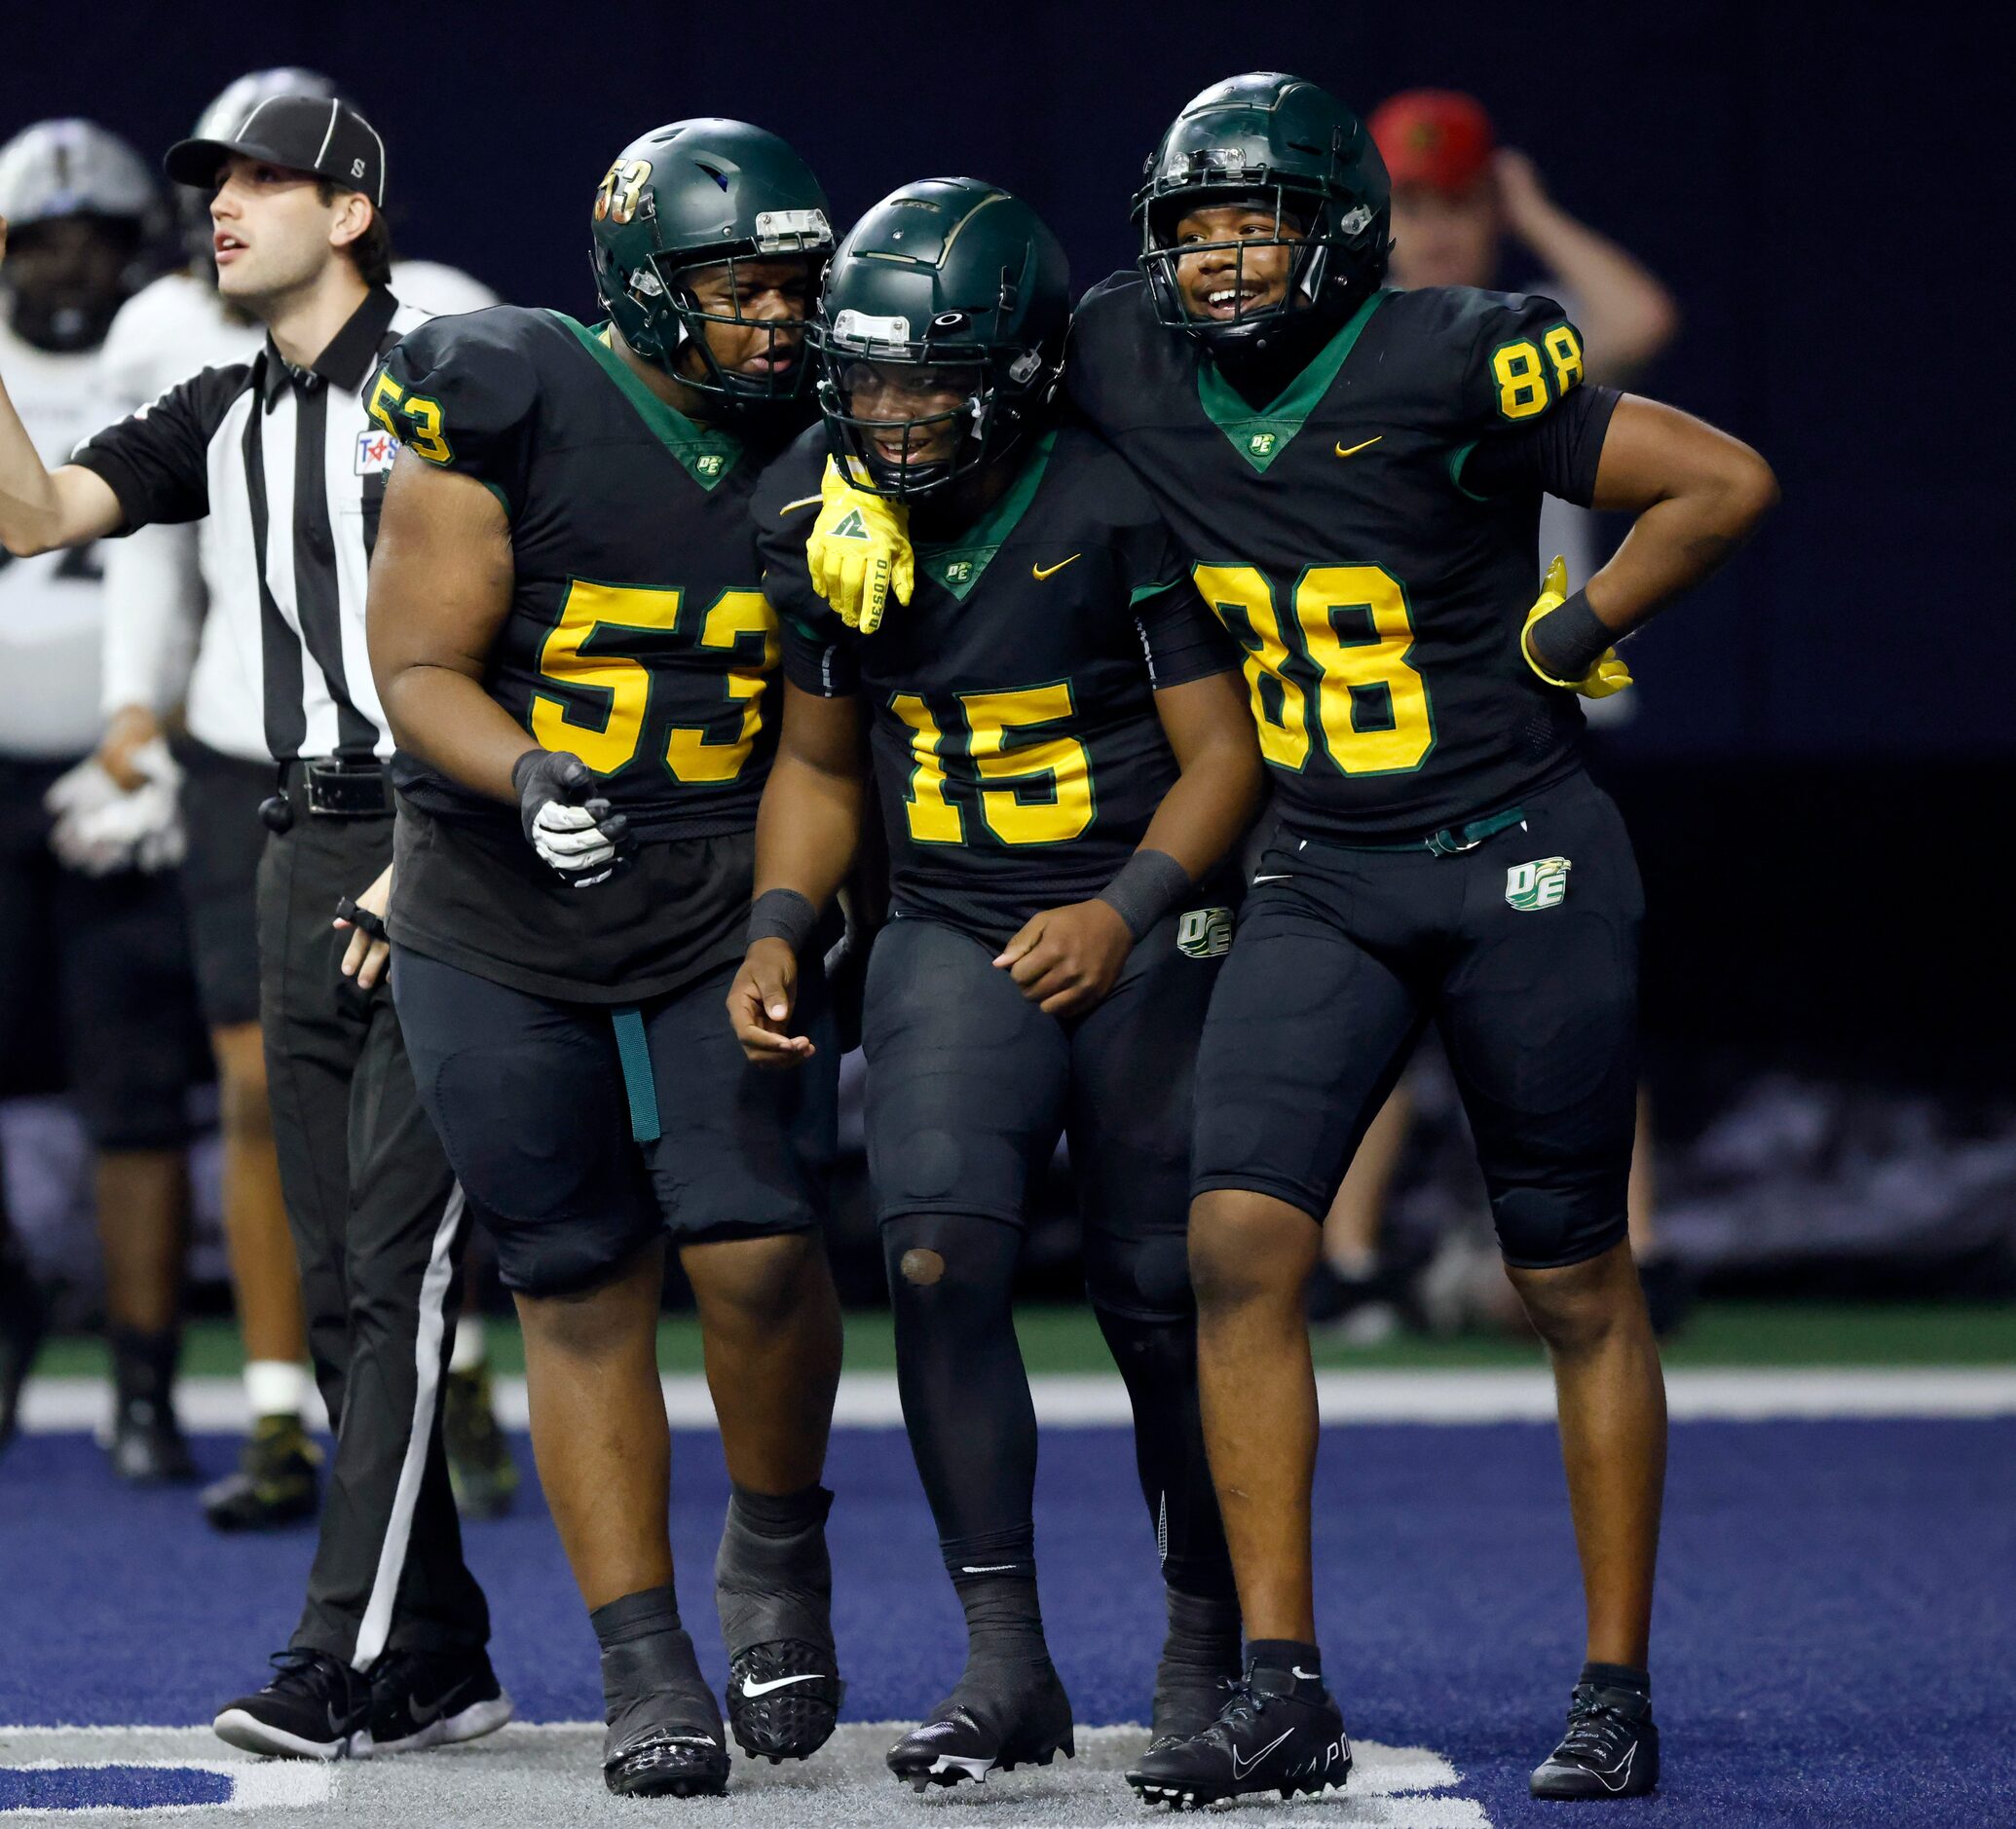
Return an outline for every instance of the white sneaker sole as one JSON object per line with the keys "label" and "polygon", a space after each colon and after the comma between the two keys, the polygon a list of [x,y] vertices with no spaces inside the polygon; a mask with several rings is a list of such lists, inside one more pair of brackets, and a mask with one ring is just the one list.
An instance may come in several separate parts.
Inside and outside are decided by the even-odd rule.
{"label": "white sneaker sole", "polygon": [[366,1758],[415,1752],[437,1746],[472,1740],[496,1732],[512,1719],[515,1707],[507,1694],[501,1692],[497,1697],[477,1702],[454,1714],[440,1717],[409,1736],[393,1741],[376,1742],[367,1728],[352,1737],[352,1757]]}
{"label": "white sneaker sole", "polygon": [[243,1708],[228,1708],[213,1720],[213,1730],[224,1742],[246,1752],[271,1757],[332,1761],[351,1755],[356,1736],[342,1736],[327,1741],[311,1740],[285,1732],[262,1721]]}

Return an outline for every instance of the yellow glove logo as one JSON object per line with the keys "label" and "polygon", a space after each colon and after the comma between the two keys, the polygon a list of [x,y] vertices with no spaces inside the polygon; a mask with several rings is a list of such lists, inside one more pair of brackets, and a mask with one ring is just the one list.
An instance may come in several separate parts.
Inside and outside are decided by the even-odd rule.
{"label": "yellow glove logo", "polygon": [[857,487],[835,460],[829,456],[821,483],[821,510],[807,541],[807,563],[812,586],[849,627],[870,635],[879,626],[891,590],[900,604],[909,605],[914,591],[915,560],[907,530],[907,512],[897,504]]}
{"label": "yellow glove logo", "polygon": [[1527,614],[1520,638],[1520,653],[1530,669],[1548,685],[1592,698],[1606,697],[1632,685],[1632,675],[1614,648],[1607,649],[1586,675],[1575,681],[1561,680],[1546,672],[1536,660],[1530,646],[1530,634],[1538,620],[1565,603],[1568,594],[1565,559],[1557,554],[1548,569],[1541,594]]}

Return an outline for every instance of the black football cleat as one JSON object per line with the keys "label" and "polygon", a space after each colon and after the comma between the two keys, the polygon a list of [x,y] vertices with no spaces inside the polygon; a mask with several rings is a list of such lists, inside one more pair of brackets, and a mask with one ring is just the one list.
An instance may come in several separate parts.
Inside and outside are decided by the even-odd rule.
{"label": "black football cleat", "polygon": [[660,1632],[602,1651],[607,1726],[603,1771],[608,1790],[619,1796],[650,1797],[718,1796],[726,1793],[730,1764],[716,1699],[698,1670],[690,1636],[683,1629]]}
{"label": "black football cleat", "polygon": [[208,1522],[218,1530],[228,1532],[277,1529],[315,1516],[319,1501],[317,1471],[322,1453],[307,1436],[297,1415],[276,1415],[259,1418],[243,1445],[239,1468],[204,1490],[200,1500]]}
{"label": "black football cleat", "polygon": [[449,1653],[388,1650],[370,1670],[371,1706],[367,1729],[353,1741],[353,1757],[398,1754],[475,1739],[500,1729],[512,1718],[513,1705],[500,1685],[484,1651]]}
{"label": "black football cleat", "polygon": [[488,1366],[462,1372],[450,1371],[446,1379],[442,1430],[451,1486],[460,1516],[472,1519],[501,1517],[510,1512],[521,1477],[507,1440],[495,1416],[493,1391]]}
{"label": "black football cleat", "polygon": [[1346,1786],[1353,1759],[1339,1710],[1319,1678],[1251,1666],[1231,1691],[1215,1720],[1204,1732],[1185,1739],[1151,1747],[1125,1778],[1143,1803],[1178,1810],[1203,1807],[1239,1797],[1273,1792],[1285,1799]]}
{"label": "black football cleat", "polygon": [[242,1750],[267,1756],[325,1760],[345,1758],[369,1728],[372,1696],[366,1677],[326,1653],[295,1649],[275,1656],[276,1675],[263,1689],[227,1704],[214,1718],[213,1729],[220,1738]]}
{"label": "black football cleat", "polygon": [[189,1482],[197,1478],[197,1470],[171,1406],[168,1402],[131,1398],[120,1402],[113,1423],[108,1451],[114,1474],[131,1484],[147,1485]]}
{"label": "black football cleat", "polygon": [[892,1773],[921,1794],[930,1785],[952,1786],[968,1779],[983,1783],[990,1771],[1010,1772],[1022,1764],[1048,1766],[1060,1751],[1067,1758],[1075,1755],[1072,1709],[1055,1669],[1046,1659],[1040,1665],[1000,1663],[969,1668],[951,1696],[919,1726],[897,1742],[885,1757]]}
{"label": "black football cleat", "polygon": [[725,1644],[729,1654],[727,1719],[736,1742],[748,1756],[777,1763],[809,1757],[831,1737],[844,1694],[831,1628],[831,1569],[822,1519],[788,1537],[767,1536],[750,1529],[731,1501],[716,1561],[716,1594]]}
{"label": "black football cleat", "polygon": [[1579,1685],[1572,1693],[1566,1734],[1549,1758],[1530,1775],[1529,1792],[1534,1798],[1559,1801],[1611,1799],[1650,1795],[1657,1788],[1660,1773],[1660,1737],[1648,1696],[1632,1691]]}

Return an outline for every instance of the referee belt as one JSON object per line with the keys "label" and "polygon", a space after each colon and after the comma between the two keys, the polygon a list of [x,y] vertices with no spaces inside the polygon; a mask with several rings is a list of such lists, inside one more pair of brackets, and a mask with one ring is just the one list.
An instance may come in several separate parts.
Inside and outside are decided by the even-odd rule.
{"label": "referee belt", "polygon": [[311,815],[337,817],[387,817],[394,811],[390,782],[383,765],[374,757],[336,757],[298,759],[286,765],[282,785],[291,800],[299,789],[298,804],[305,804]]}

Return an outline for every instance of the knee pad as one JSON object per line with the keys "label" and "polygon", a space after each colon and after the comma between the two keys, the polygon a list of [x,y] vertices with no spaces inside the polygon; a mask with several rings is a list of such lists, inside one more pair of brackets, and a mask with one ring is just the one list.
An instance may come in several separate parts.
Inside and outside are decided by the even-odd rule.
{"label": "knee pad", "polygon": [[1008,1302],[1022,1236],[1016,1230],[992,1219],[958,1214],[915,1214],[896,1217],[882,1224],[882,1242],[892,1302],[912,1310],[959,1308]]}
{"label": "knee pad", "polygon": [[1088,1228],[1084,1245],[1085,1288],[1094,1308],[1145,1321],[1168,1322],[1187,1320],[1194,1311],[1185,1234],[1160,1233],[1145,1237],[1116,1237]]}
{"label": "knee pad", "polygon": [[1501,1251],[1508,1264],[1519,1268],[1555,1268],[1581,1262],[1609,1250],[1627,1234],[1626,1169],[1624,1175],[1604,1176],[1587,1186],[1565,1191],[1528,1186],[1512,1187],[1496,1193],[1492,1205]]}

